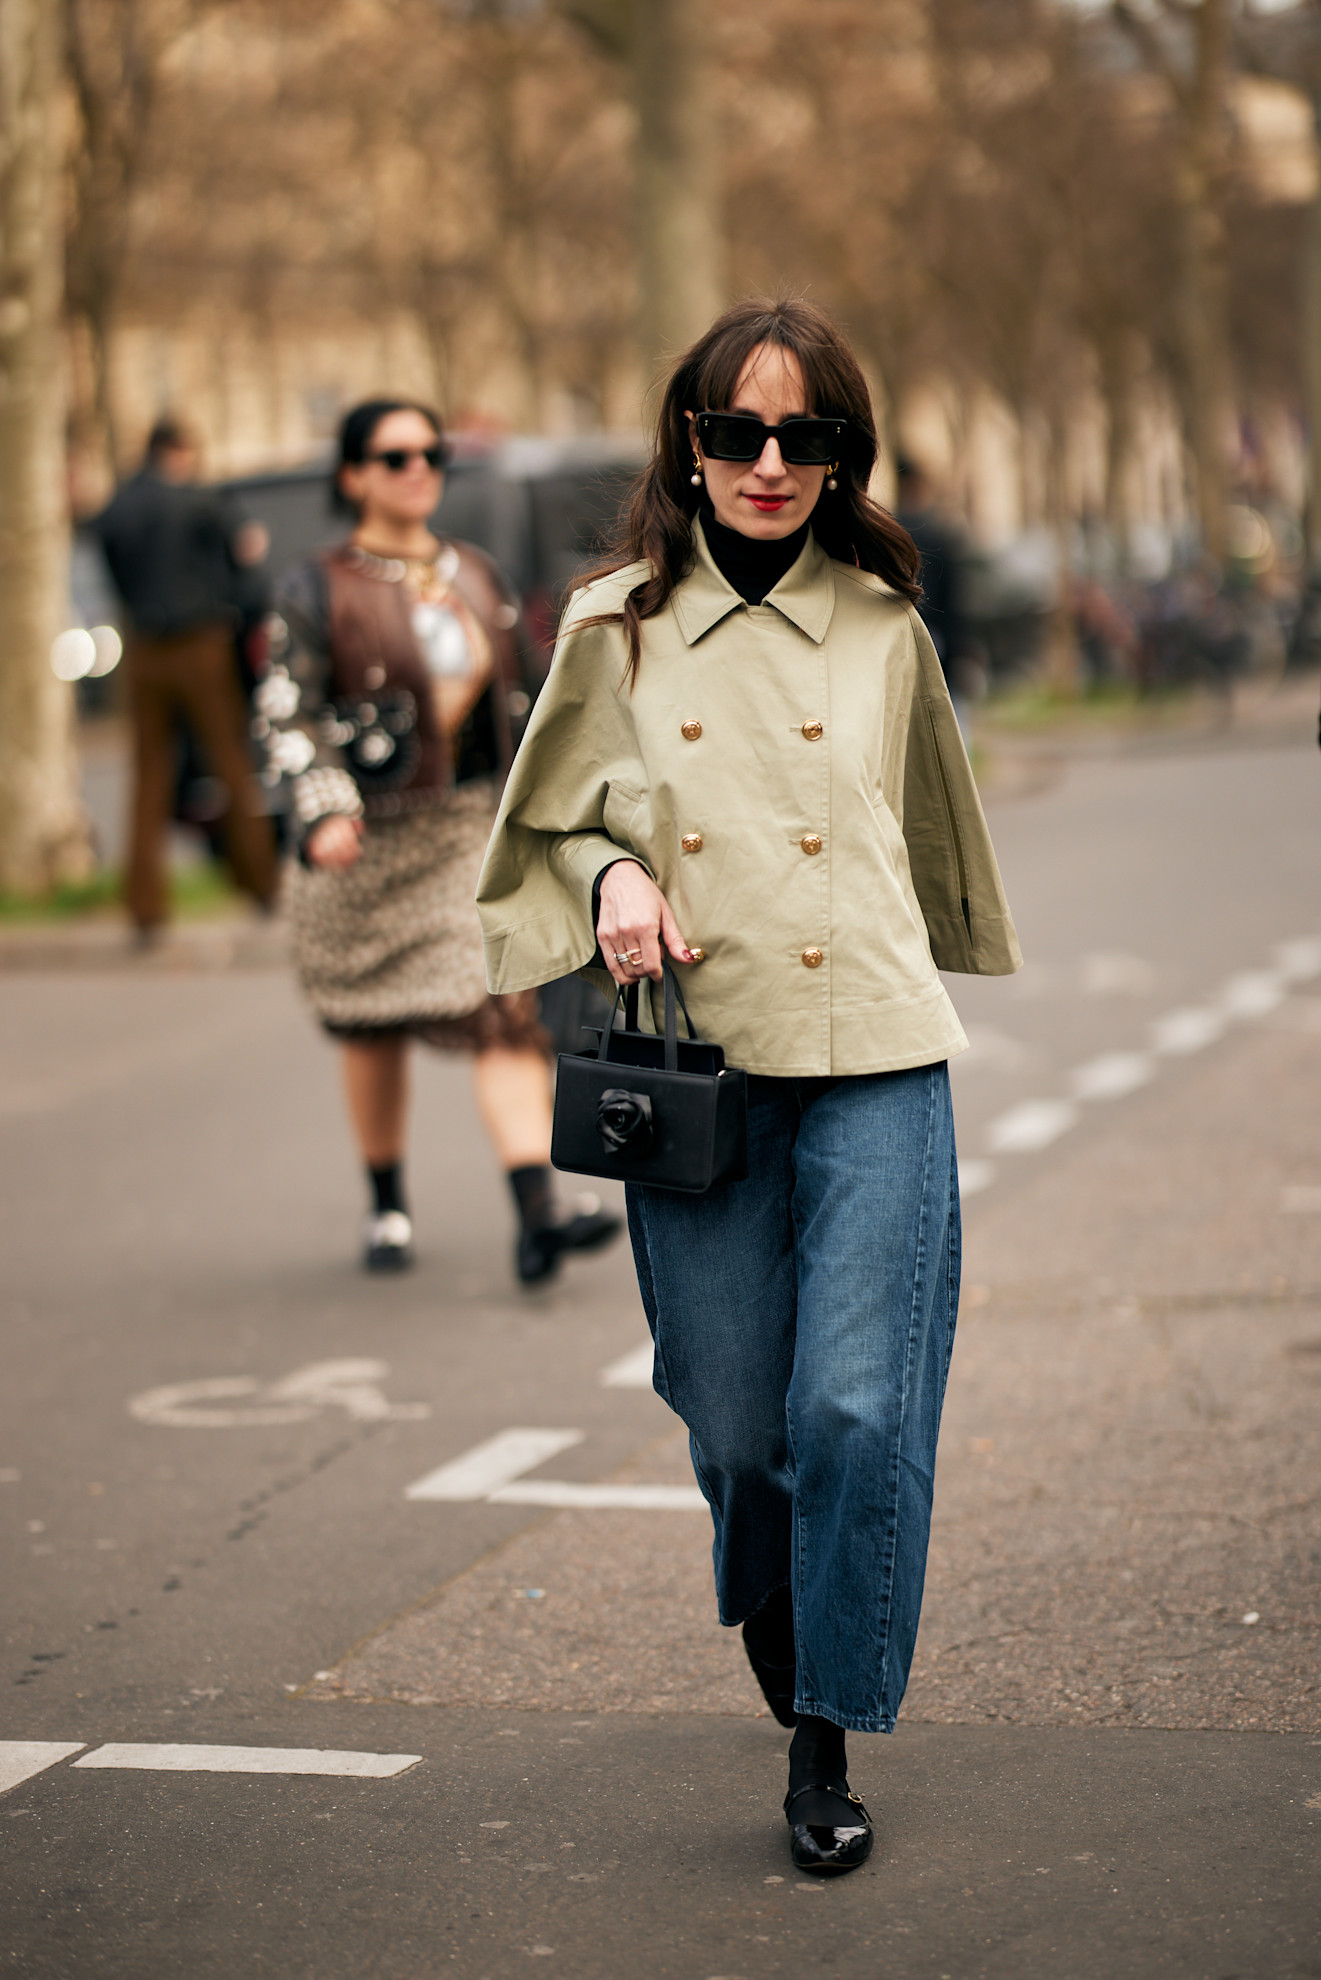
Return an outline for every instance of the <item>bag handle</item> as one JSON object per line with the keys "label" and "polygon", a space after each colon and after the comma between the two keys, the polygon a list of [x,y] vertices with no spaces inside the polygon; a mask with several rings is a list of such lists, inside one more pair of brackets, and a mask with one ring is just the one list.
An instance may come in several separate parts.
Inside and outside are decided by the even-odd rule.
{"label": "bag handle", "polygon": [[[664,1066],[667,1071],[677,1071],[677,1028],[678,1008],[682,1009],[689,1040],[696,1041],[697,1035],[676,975],[668,959],[662,956],[664,996]],[[635,981],[627,985],[618,985],[608,1025],[603,1028],[597,1055],[599,1061],[608,1061],[609,1045],[622,998],[624,1002],[626,1031],[638,1031],[639,984]]]}

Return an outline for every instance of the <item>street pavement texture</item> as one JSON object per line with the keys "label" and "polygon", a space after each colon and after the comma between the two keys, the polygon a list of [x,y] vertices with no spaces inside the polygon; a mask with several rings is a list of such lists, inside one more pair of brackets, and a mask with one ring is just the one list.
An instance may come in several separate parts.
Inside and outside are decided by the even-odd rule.
{"label": "street pavement texture", "polygon": [[[692,1484],[675,1419],[637,1380],[645,1330],[624,1251],[579,1263],[548,1294],[519,1295],[509,1273],[510,1218],[458,1064],[418,1066],[417,1273],[382,1285],[353,1271],[358,1197],[332,1066],[279,967],[220,967],[221,950],[180,950],[174,964],[0,967],[0,1191],[6,1379],[0,1398],[5,1694],[0,1753],[0,1969],[22,1975],[496,1978],[527,1967],[597,1980],[760,1980],[859,1973],[937,1979],[1321,1976],[1321,1699],[1317,1660],[1321,1369],[1321,763],[1303,741],[1225,739],[1059,763],[991,813],[1030,964],[1014,983],[951,983],[974,1043],[954,1078],[968,1195],[965,1293],[943,1434],[926,1608],[909,1699],[895,1737],[852,1741],[853,1777],[878,1819],[878,1851],[861,1873],[824,1885],[792,1871],[780,1809],[787,1735],[762,1710],[736,1636],[714,1622],[705,1513],[627,1504],[630,1489]],[[457,1496],[408,1498],[439,1472]],[[514,1429],[551,1440],[508,1459]]]}

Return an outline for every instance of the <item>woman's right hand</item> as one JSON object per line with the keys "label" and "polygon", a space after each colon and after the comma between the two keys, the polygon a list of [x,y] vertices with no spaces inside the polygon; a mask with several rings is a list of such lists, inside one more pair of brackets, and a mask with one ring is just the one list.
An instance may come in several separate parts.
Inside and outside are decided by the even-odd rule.
{"label": "woman's right hand", "polygon": [[304,851],[309,864],[320,869],[347,869],[361,857],[362,819],[337,814],[323,819],[314,826],[305,843]]}
{"label": "woman's right hand", "polygon": [[625,986],[647,976],[660,981],[662,973],[662,949],[675,961],[689,963],[694,960],[663,893],[637,862],[625,858],[608,868],[601,882],[597,937],[606,966],[616,983]]}

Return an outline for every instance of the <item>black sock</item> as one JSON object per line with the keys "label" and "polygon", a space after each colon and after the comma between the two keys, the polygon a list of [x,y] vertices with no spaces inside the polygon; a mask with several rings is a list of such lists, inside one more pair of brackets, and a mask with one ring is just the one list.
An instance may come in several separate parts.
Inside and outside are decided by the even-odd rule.
{"label": "black sock", "polygon": [[847,1782],[845,1729],[821,1717],[800,1714],[789,1750],[789,1793],[798,1795],[789,1811],[791,1821],[824,1827],[845,1826],[857,1819],[848,1803],[837,1792],[798,1792],[819,1783],[834,1782],[843,1785]]}
{"label": "black sock", "polygon": [[765,1664],[778,1669],[791,1669],[796,1662],[792,1592],[788,1586],[773,1592],[754,1615],[748,1618],[743,1627],[744,1639],[750,1651]]}
{"label": "black sock", "polygon": [[402,1163],[398,1161],[381,1165],[368,1165],[367,1171],[373,1197],[374,1213],[379,1216],[391,1212],[406,1212],[402,1180]]}
{"label": "black sock", "polygon": [[522,1166],[507,1172],[508,1181],[515,1198],[524,1229],[531,1231],[543,1230],[556,1222],[556,1213],[551,1168],[545,1164]]}

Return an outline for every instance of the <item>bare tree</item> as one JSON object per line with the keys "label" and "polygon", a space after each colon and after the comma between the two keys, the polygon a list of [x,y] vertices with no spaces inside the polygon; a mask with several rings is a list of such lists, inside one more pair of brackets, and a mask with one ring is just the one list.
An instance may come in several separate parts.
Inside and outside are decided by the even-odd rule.
{"label": "bare tree", "polygon": [[100,447],[112,472],[122,465],[110,372],[112,335],[133,218],[133,197],[140,175],[165,54],[193,18],[192,0],[65,0],[67,65],[76,113],[69,162],[72,197],[67,247],[67,298],[69,310],[85,326],[92,373],[92,417]]}
{"label": "bare tree", "polygon": [[[1255,73],[1282,80],[1304,90],[1309,100],[1318,151],[1321,155],[1321,0],[1303,0],[1287,11],[1265,15],[1246,14],[1236,22],[1236,44],[1243,66]],[[1306,529],[1309,564],[1321,569],[1321,176],[1308,213],[1301,269],[1302,371],[1308,440],[1308,492]]]}
{"label": "bare tree", "polygon": [[720,210],[716,108],[710,52],[714,11],[697,0],[559,0],[560,10],[627,67],[636,119],[633,163],[637,226],[639,340],[651,374],[701,333],[724,302],[723,235]]}
{"label": "bare tree", "polygon": [[64,591],[67,533],[64,488],[61,310],[60,145],[61,126],[60,13],[47,0],[0,0],[0,887],[32,893],[86,873],[91,863],[89,836],[79,800],[71,730],[71,692],[51,671],[49,656]]}
{"label": "bare tree", "polygon": [[1225,201],[1230,171],[1232,130],[1228,97],[1232,0],[1160,0],[1156,20],[1127,0],[1115,0],[1114,16],[1151,68],[1165,83],[1173,111],[1176,143],[1174,190],[1180,220],[1178,260],[1175,269],[1178,338],[1181,356],[1180,396],[1194,466],[1198,516],[1203,546],[1215,561],[1223,555],[1227,482],[1226,434],[1231,402],[1227,347]]}

